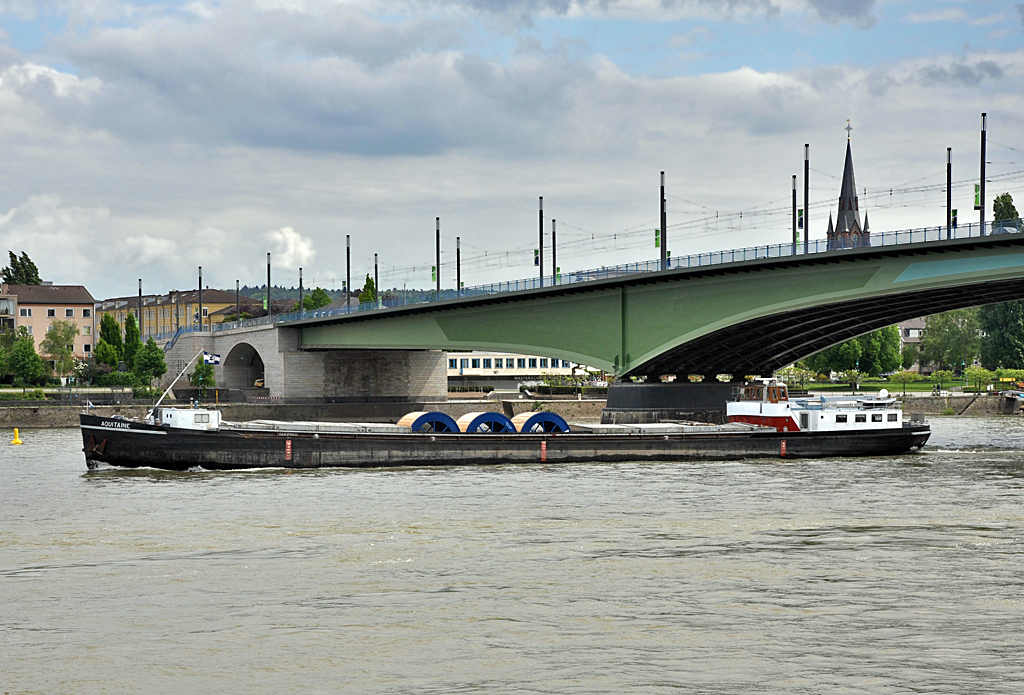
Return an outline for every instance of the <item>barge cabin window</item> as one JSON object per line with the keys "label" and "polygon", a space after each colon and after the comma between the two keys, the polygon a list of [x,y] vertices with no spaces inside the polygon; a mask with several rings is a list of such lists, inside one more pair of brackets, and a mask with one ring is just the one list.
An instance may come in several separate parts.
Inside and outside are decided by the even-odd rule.
{"label": "barge cabin window", "polygon": [[837,414],[836,417],[836,422],[839,423],[846,423],[847,421],[847,415],[845,414]]}
{"label": "barge cabin window", "polygon": [[872,422],[882,422],[882,414],[880,413],[876,413],[872,414]]}
{"label": "barge cabin window", "polygon": [[491,367],[492,360],[489,358],[484,358],[483,361],[483,368],[486,369],[492,368]]}
{"label": "barge cabin window", "polygon": [[514,368],[514,358],[506,358],[506,368],[510,369]]}
{"label": "barge cabin window", "polygon": [[855,414],[855,422],[866,422],[866,414]]}
{"label": "barge cabin window", "polygon": [[898,420],[898,416],[897,413],[889,413],[887,418],[889,422],[894,422]]}

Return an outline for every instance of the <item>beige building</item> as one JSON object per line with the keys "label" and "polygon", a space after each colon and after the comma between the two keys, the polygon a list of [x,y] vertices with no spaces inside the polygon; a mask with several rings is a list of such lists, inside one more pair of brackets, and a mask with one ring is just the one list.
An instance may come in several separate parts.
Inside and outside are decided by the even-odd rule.
{"label": "beige building", "polygon": [[[112,314],[120,326],[123,334],[125,321],[129,312],[138,316],[141,337],[144,343],[149,336],[164,336],[172,334],[180,327],[192,326],[193,330],[199,330],[199,318],[201,312],[203,332],[211,330],[212,324],[222,322],[225,317],[235,313],[236,294],[214,289],[204,289],[202,293],[202,311],[200,311],[198,290],[174,291],[161,295],[132,296],[106,299],[95,303],[97,327],[105,314]],[[243,312],[261,305],[255,300],[241,295],[239,301]]]}
{"label": "beige building", "polygon": [[54,285],[45,283],[40,285],[3,285],[0,289],[0,321],[7,325],[5,310],[13,315],[13,324],[16,329],[24,327],[34,341],[37,352],[45,356],[39,347],[53,321],[64,320],[73,322],[80,330],[74,341],[74,355],[81,359],[90,358],[95,340],[94,299],[84,286],[70,285]]}

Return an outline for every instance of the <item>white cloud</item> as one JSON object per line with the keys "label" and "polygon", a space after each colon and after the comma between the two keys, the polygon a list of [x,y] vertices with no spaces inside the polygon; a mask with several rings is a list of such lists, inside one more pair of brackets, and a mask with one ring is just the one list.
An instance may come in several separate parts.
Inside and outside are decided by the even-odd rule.
{"label": "white cloud", "polygon": [[308,267],[315,257],[314,241],[303,236],[290,227],[284,227],[280,229],[268,232],[265,236],[273,245],[272,262],[289,269]]}
{"label": "white cloud", "polygon": [[967,20],[967,14],[963,9],[955,7],[947,7],[941,9],[920,13],[911,13],[906,16],[910,22],[917,23],[956,22]]}

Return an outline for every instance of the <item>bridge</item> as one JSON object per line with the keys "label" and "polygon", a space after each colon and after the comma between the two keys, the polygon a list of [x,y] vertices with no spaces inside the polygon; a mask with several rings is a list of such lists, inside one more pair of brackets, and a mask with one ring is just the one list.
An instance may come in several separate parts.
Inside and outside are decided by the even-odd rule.
{"label": "bridge", "polygon": [[[869,245],[829,250],[824,240],[804,245],[761,246],[671,259],[666,269],[654,261],[570,274],[542,287],[538,279],[470,288],[458,296],[431,293],[418,301],[389,306],[365,305],[329,315],[305,314],[274,317],[274,323],[228,324],[216,333],[194,337],[223,344],[244,343],[248,334],[271,330],[286,335],[296,354],[341,366],[351,359],[377,361],[368,366],[371,381],[390,370],[386,363],[425,351],[484,350],[550,355],[629,376],[744,374],[765,374],[836,343],[908,318],[1024,297],[1024,228],[1019,221],[994,227],[964,226],[948,234],[943,227],[871,235]],[[442,352],[436,352],[430,362],[408,367],[443,373]]]}

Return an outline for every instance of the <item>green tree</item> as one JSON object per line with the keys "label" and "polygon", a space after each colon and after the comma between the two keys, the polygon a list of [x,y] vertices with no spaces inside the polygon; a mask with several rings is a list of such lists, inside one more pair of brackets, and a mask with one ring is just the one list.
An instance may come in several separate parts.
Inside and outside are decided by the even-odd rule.
{"label": "green tree", "polygon": [[1015,220],[1019,217],[1018,213],[1013,203],[1012,196],[1008,192],[995,197],[993,201],[993,219],[995,222]]}
{"label": "green tree", "polygon": [[982,388],[995,380],[996,376],[994,372],[979,366],[971,366],[965,368],[965,373],[968,383],[974,385],[978,390]]}
{"label": "green tree", "polygon": [[900,367],[901,361],[899,328],[895,324],[854,339],[861,343],[862,351],[859,363],[860,371],[874,377],[882,373],[892,372]]}
{"label": "green tree", "polygon": [[142,343],[139,328],[133,313],[128,312],[125,322],[123,356],[123,360],[129,370],[133,370],[135,356],[142,347]]}
{"label": "green tree", "polygon": [[1000,367],[1013,368],[1024,368],[1024,301],[1017,301],[983,306],[978,309],[979,328],[984,334],[980,342],[980,352],[981,362],[986,368],[993,369]]}
{"label": "green tree", "polygon": [[97,363],[106,365],[112,369],[117,369],[119,358],[115,349],[101,337],[93,350],[93,360]]}
{"label": "green tree", "polygon": [[206,396],[207,388],[216,388],[216,383],[214,370],[214,366],[201,361],[196,366],[194,370],[189,377],[190,384],[200,389],[202,397]]}
{"label": "green tree", "polygon": [[906,384],[916,382],[921,380],[920,374],[916,372],[904,370],[893,374],[890,378],[890,381],[896,383],[903,385],[903,393],[906,394]]}
{"label": "green tree", "polygon": [[903,346],[901,353],[901,365],[904,370],[908,370],[919,360],[919,348],[917,344],[913,343],[908,343]]}
{"label": "green tree", "polygon": [[830,347],[806,359],[807,364],[813,371],[828,375],[831,371],[841,372],[854,369],[861,356],[863,349],[859,341],[853,339]]}
{"label": "green tree", "polygon": [[0,272],[4,283],[19,285],[37,285],[41,284],[38,269],[28,256],[24,251],[19,258],[13,251],[9,251],[10,265],[4,268]]}
{"label": "green tree", "polygon": [[932,380],[941,388],[944,383],[948,384],[954,380],[954,375],[952,371],[948,370],[941,370],[934,372],[931,376]]}
{"label": "green tree", "polygon": [[[304,296],[302,303],[304,310],[311,311],[327,306],[333,301],[325,289],[317,287],[310,293]],[[295,309],[297,310],[298,304],[296,303]]]}
{"label": "green tree", "polygon": [[899,329],[895,326],[889,326],[830,347],[806,359],[807,366],[814,371],[827,374],[832,371],[841,372],[855,369],[864,374],[874,376],[897,369],[901,362]]}
{"label": "green tree", "polygon": [[71,321],[55,319],[51,323],[44,338],[40,344],[41,351],[54,361],[54,368],[58,376],[62,377],[67,375],[72,370],[75,361],[74,354],[74,339],[80,333],[77,325]]}
{"label": "green tree", "polygon": [[25,383],[35,383],[47,374],[46,366],[35,350],[34,341],[30,336],[20,335],[9,352],[7,360],[9,372],[14,375],[15,379]]}
{"label": "green tree", "polygon": [[377,299],[375,284],[372,278],[367,274],[363,288],[359,296],[359,303],[372,302]]}
{"label": "green tree", "polygon": [[149,337],[144,345],[134,357],[133,373],[145,382],[149,382],[164,375],[168,371],[163,351],[157,344],[153,337]]}
{"label": "green tree", "polygon": [[116,369],[119,361],[123,360],[124,352],[124,347],[121,330],[119,325],[113,314],[107,313],[102,316],[100,328],[100,339],[113,349],[115,358],[113,362],[107,363],[112,367]]}
{"label": "green tree", "polygon": [[980,345],[978,311],[975,307],[942,313],[927,317],[925,331],[921,343],[921,354],[928,363],[952,369],[959,368],[961,363],[972,364],[979,353]]}

